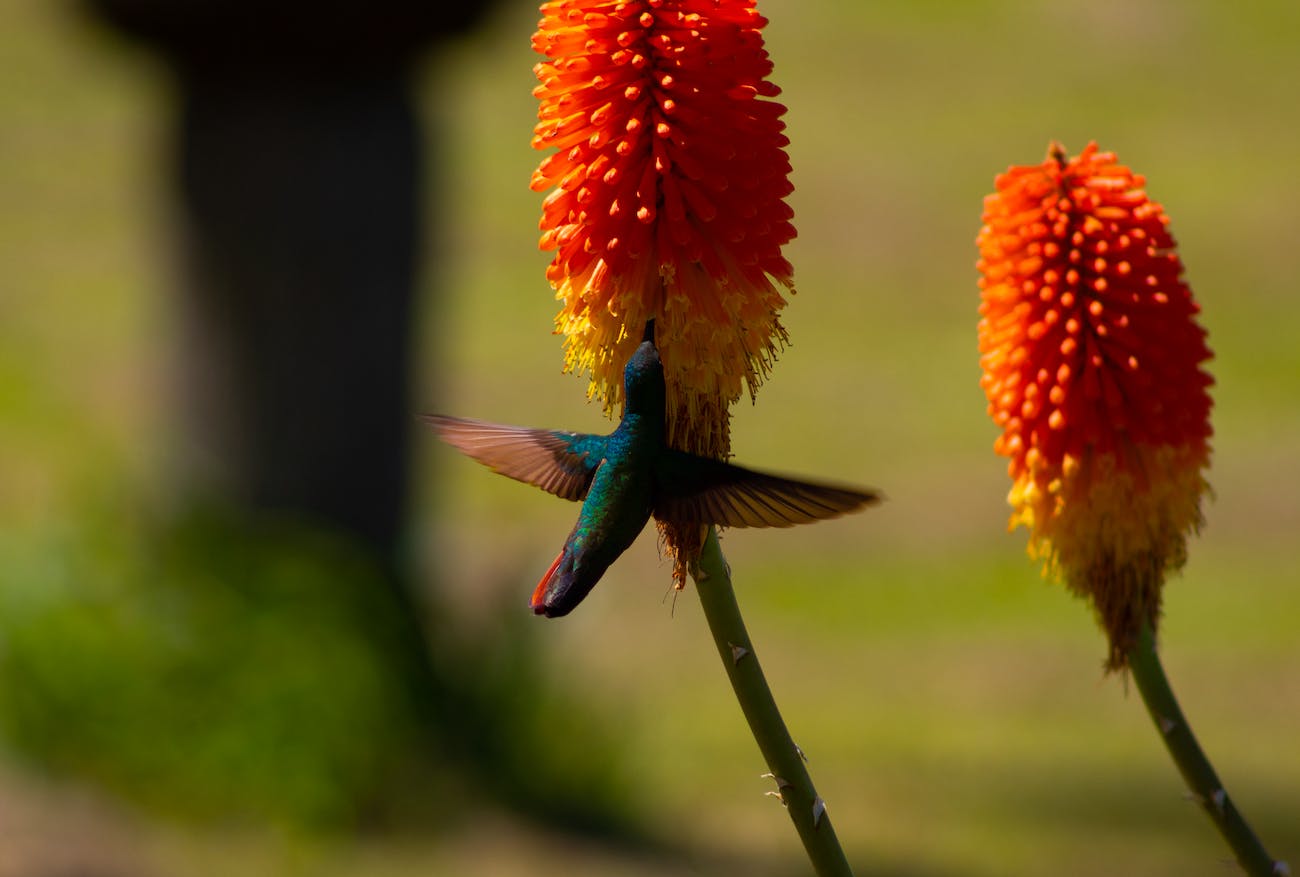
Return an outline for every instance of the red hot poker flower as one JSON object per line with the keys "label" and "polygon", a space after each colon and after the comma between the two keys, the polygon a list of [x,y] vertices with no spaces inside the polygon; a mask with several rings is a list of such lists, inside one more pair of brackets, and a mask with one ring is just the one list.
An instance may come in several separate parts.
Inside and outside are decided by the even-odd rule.
{"label": "red hot poker flower", "polygon": [[994,449],[1010,459],[1012,525],[1030,529],[1030,554],[1045,561],[1045,571],[1092,601],[1110,641],[1109,669],[1121,669],[1143,623],[1157,626],[1164,576],[1185,562],[1187,535],[1199,528],[1209,450],[1210,378],[1200,365],[1211,357],[1162,207],[1146,196],[1143,179],[1092,144],[1071,160],[1056,143],[1042,165],[1013,167],[996,179],[996,193],[986,198],[979,243],[982,298],[979,344],[990,416],[1003,431]]}
{"label": "red hot poker flower", "polygon": [[[778,287],[793,291],[792,269],[781,248],[796,235],[785,198],[791,191],[782,104],[772,100],[780,91],[766,79],[772,69],[760,32],[765,23],[751,0],[554,0],[544,3],[533,47],[547,58],[535,67],[540,105],[533,146],[555,150],[534,173],[532,189],[545,192],[540,247],[556,253],[546,274],[563,304],[555,325],[566,337],[566,369],[592,373],[589,394],[600,397],[611,415],[622,401],[622,368],[653,318],[667,386],[667,431],[672,448],[721,459],[730,453],[730,407],[746,389],[752,397],[787,338],[777,316],[786,303]],[[661,524],[679,587],[685,584],[686,562],[698,555],[704,532]]]}
{"label": "red hot poker flower", "polygon": [[547,59],[537,65],[539,112],[533,146],[557,151],[544,160],[532,179],[532,189],[545,192],[541,247],[556,253],[547,274],[563,305],[555,324],[566,337],[566,369],[593,375],[589,393],[603,399],[610,414],[621,403],[623,365],[641,339],[646,320],[653,318],[668,385],[669,442],[676,448],[719,458],[729,453],[729,407],[746,389],[752,396],[787,337],[776,316],[786,303],[777,287],[792,289],[792,269],[780,250],[795,234],[785,197],[791,192],[782,105],[770,99],[780,91],[765,79],[773,69],[762,43],[763,20],[750,0],[554,0],[541,5],[543,16],[532,44]]}

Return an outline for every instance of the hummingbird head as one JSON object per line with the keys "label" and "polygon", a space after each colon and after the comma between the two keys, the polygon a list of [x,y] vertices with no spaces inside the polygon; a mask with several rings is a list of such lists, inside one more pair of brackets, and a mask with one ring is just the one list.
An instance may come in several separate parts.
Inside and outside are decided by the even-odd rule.
{"label": "hummingbird head", "polygon": [[625,368],[624,379],[627,412],[646,413],[658,411],[661,415],[666,404],[666,392],[662,363],[658,352],[652,340],[646,340],[639,345],[630,358]]}

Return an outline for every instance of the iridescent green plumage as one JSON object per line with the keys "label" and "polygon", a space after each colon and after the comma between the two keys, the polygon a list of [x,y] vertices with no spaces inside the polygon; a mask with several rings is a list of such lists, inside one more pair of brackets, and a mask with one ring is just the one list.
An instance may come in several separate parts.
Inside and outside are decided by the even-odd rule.
{"label": "iridescent green plumage", "polygon": [[632,543],[651,517],[681,525],[736,527],[784,527],[833,517],[879,502],[876,492],[803,481],[760,472],[670,449],[665,442],[665,388],[662,364],[652,340],[639,345],[624,370],[626,407],[618,428],[608,436],[510,426],[436,415],[426,417],[446,442],[499,473],[539,487],[563,498],[583,501],[579,517],[560,554],[535,589],[531,604],[535,612],[552,618],[567,614],[589,593],[607,569]]}

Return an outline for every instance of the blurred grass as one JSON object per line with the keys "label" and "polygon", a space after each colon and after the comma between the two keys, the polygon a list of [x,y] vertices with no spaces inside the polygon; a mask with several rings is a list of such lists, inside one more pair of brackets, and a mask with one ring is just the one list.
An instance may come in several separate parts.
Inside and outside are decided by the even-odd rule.
{"label": "blurred grass", "polygon": [[409,700],[373,645],[350,619],[364,608],[320,583],[343,575],[376,589],[385,586],[374,563],[356,547],[300,527],[265,519],[252,526],[210,512],[157,526],[143,507],[108,503],[78,507],[78,519],[25,546],[0,539],[0,563],[15,574],[0,593],[0,725],[9,744],[49,770],[87,778],[171,816],[256,824],[295,823],[320,827],[355,824],[376,811],[388,776],[412,769],[408,751],[414,727]]}
{"label": "blurred grass", "polygon": [[[745,463],[878,485],[890,502],[862,516],[794,532],[729,534],[724,544],[763,664],[861,875],[1220,874],[1225,851],[1183,791],[1136,698],[1099,672],[1105,646],[1082,605],[1038,581],[1019,534],[1005,535],[1005,478],[977,384],[974,248],[981,199],[1007,164],[1038,161],[1053,137],[1075,151],[1094,138],[1148,178],[1151,194],[1166,206],[1216,354],[1214,500],[1185,574],[1168,587],[1163,650],[1176,691],[1233,795],[1276,855],[1300,861],[1300,636],[1300,569],[1295,560],[1300,474],[1300,249],[1296,243],[1300,7],[1278,0],[1247,5],[1192,2],[778,3],[761,4],[790,128],[798,239],[789,249],[800,288],[785,317],[793,342],[756,404],[737,407],[734,450]],[[167,93],[150,64],[71,24],[56,5],[0,0],[0,118],[0,265],[0,527],[35,544],[104,484],[159,492],[168,246],[157,137]],[[534,874],[564,863],[572,873],[801,873],[798,847],[768,789],[689,590],[672,601],[668,572],[647,535],[575,615],[540,631],[542,656],[623,735],[648,821],[687,851],[685,859],[648,860],[546,836],[476,810],[434,839],[304,841],[221,835],[144,823],[142,848],[170,874]],[[529,191],[533,7],[519,2],[428,70],[424,104],[443,137],[442,235],[431,246],[424,396],[461,415],[577,429],[605,428],[580,379],[559,375],[559,339],[548,335],[554,310],[536,243],[537,196]],[[575,509],[454,458],[427,442],[424,461],[430,492],[413,532],[471,628],[522,604],[568,529]]]}

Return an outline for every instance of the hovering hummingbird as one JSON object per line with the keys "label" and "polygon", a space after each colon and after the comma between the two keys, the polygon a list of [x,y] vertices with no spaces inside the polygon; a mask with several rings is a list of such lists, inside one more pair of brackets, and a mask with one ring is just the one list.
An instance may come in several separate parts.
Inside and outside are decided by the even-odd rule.
{"label": "hovering hummingbird", "polygon": [[665,423],[666,391],[663,369],[649,323],[645,338],[625,366],[625,408],[619,425],[609,436],[504,425],[438,415],[423,416],[447,443],[499,473],[582,504],[577,521],[560,552],[533,592],[530,605],[536,614],[555,618],[570,613],[589,593],[610,565],[632,544],[652,515],[665,522],[728,527],[783,527],[830,518],[879,502],[878,493],[787,478],[668,448]]}

